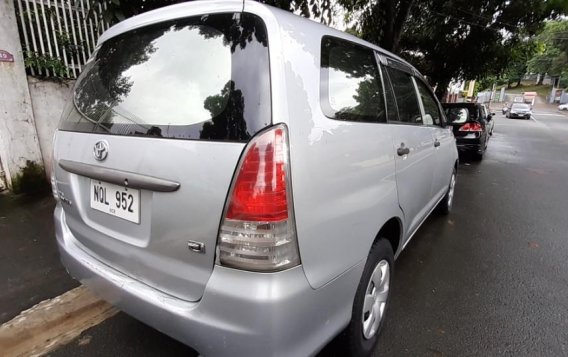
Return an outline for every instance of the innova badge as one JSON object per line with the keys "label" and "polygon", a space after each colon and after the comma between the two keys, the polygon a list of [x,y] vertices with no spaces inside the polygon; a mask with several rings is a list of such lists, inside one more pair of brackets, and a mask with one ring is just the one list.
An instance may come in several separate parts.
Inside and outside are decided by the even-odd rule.
{"label": "innova badge", "polygon": [[109,147],[109,143],[105,140],[101,140],[95,143],[93,152],[96,160],[101,161],[105,160],[108,155]]}

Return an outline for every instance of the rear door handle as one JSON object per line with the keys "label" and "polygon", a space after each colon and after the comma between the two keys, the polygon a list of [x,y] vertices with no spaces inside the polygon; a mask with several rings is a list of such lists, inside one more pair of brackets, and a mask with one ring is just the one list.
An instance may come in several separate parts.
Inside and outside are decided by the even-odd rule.
{"label": "rear door handle", "polygon": [[434,147],[439,147],[440,146],[440,142],[437,138],[434,143]]}
{"label": "rear door handle", "polygon": [[410,149],[407,147],[405,147],[404,143],[401,143],[401,145],[397,150],[397,152],[398,156],[402,156],[407,155],[410,153]]}

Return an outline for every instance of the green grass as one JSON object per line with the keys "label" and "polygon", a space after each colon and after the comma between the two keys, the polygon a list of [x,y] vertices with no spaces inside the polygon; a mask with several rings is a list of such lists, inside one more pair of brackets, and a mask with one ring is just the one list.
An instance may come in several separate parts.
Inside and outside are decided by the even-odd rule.
{"label": "green grass", "polygon": [[547,97],[545,96],[551,95],[550,94],[552,87],[551,85],[542,85],[538,86],[533,83],[521,83],[521,85],[517,87],[514,87],[510,89],[506,89],[506,93],[510,93],[509,94],[513,93],[532,92],[537,92],[538,95],[542,97]]}

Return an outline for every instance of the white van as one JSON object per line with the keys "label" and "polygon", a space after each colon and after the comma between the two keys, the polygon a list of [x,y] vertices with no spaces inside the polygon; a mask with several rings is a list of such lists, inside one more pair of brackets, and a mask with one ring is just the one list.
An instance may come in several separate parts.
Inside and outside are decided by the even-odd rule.
{"label": "white van", "polygon": [[458,158],[454,136],[433,93],[420,74],[407,62],[369,43],[298,16],[251,1],[199,1],[163,8],[123,21],[105,32],[76,85],[55,137],[53,189],[58,201],[55,211],[56,234],[63,261],[70,274],[127,313],[198,350],[202,355],[221,356],[313,355],[344,329],[352,355],[367,355],[373,350],[388,306],[394,261],[426,218],[437,207],[448,213],[452,205]]}

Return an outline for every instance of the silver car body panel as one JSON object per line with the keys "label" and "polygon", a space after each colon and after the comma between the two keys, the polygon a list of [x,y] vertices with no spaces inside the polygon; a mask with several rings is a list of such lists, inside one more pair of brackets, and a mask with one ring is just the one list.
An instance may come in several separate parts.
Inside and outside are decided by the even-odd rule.
{"label": "silver car body panel", "polygon": [[342,274],[328,284],[317,290],[312,289],[306,279],[301,266],[277,273],[261,274],[248,272],[217,266],[212,273],[201,300],[196,302],[190,302],[168,295],[100,262],[87,253],[67,227],[63,211],[59,205],[55,211],[56,234],[62,260],[69,273],[106,300],[133,316],[161,331],[193,347],[205,356],[312,356],[343,329],[351,314],[351,306],[348,302],[353,300],[356,288],[364,266],[363,261]]}
{"label": "silver car body panel", "polygon": [[[141,190],[140,205],[140,224],[136,224],[90,209],[90,177],[66,171],[60,166],[54,166],[59,194],[72,201],[72,205],[63,203],[66,217],[66,224],[85,250],[102,262],[164,292],[188,301],[196,301],[200,298],[213,268],[217,233],[227,191],[244,144],[105,135],[58,131],[54,147],[54,160],[59,163],[67,161],[85,163],[109,171],[114,170],[117,175],[126,171],[146,176],[164,178],[181,184],[176,192],[165,192]],[[110,148],[108,158],[102,163],[95,160],[92,150],[96,142],[104,137]],[[192,253],[187,247],[187,240],[204,242],[206,254]]]}
{"label": "silver car body panel", "polygon": [[[290,151],[292,166],[292,182],[300,252],[307,278],[314,288],[319,288],[336,276],[366,257],[373,241],[384,222],[393,217],[401,217],[401,211],[397,202],[392,127],[386,124],[348,122],[329,119],[323,114],[320,104],[320,50],[322,36],[330,34],[330,29],[321,25],[307,26],[304,20],[294,15],[276,10],[280,27],[281,49],[271,44],[271,53],[286,53],[283,64],[284,82],[286,86],[284,96],[277,96],[285,106],[279,114],[275,109],[275,120],[289,120]],[[344,38],[348,36],[339,32],[332,34]]]}
{"label": "silver car body panel", "polygon": [[[104,214],[89,209],[87,197],[74,187],[87,186],[90,178],[66,171],[56,164],[57,189],[72,205],[61,200],[55,210],[56,232],[63,261],[72,275],[130,314],[208,355],[313,355],[349,323],[356,289],[371,245],[385,222],[394,218],[400,222],[402,231],[396,256],[445,193],[457,156],[453,135],[445,128],[422,128],[400,125],[345,122],[326,118],[320,106],[320,52],[322,36],[328,35],[358,43],[404,63],[402,59],[362,40],[284,11],[247,1],[202,1],[179,4],[128,19],[114,26],[101,36],[99,44],[126,31],[168,20],[202,14],[245,11],[257,15],[264,21],[268,32],[272,102],[272,123],[285,123],[289,130],[291,171],[297,234],[302,265],[279,273],[254,273],[226,268],[213,264],[219,223],[234,171],[245,144],[113,136],[58,131],[55,144],[54,161],[66,160],[181,183],[177,192],[141,191],[142,217],[140,225],[133,228],[118,220],[109,223],[100,217]],[[92,147],[102,137],[108,141],[111,151],[104,165],[93,158]],[[414,150],[405,159],[397,156],[396,149],[402,140],[413,144]],[[205,243],[205,254],[195,253],[186,248],[189,240]],[[173,222],[187,222],[182,230]],[[433,145],[436,138],[443,143],[438,148]],[[421,203],[412,201],[414,196],[421,196]]]}

